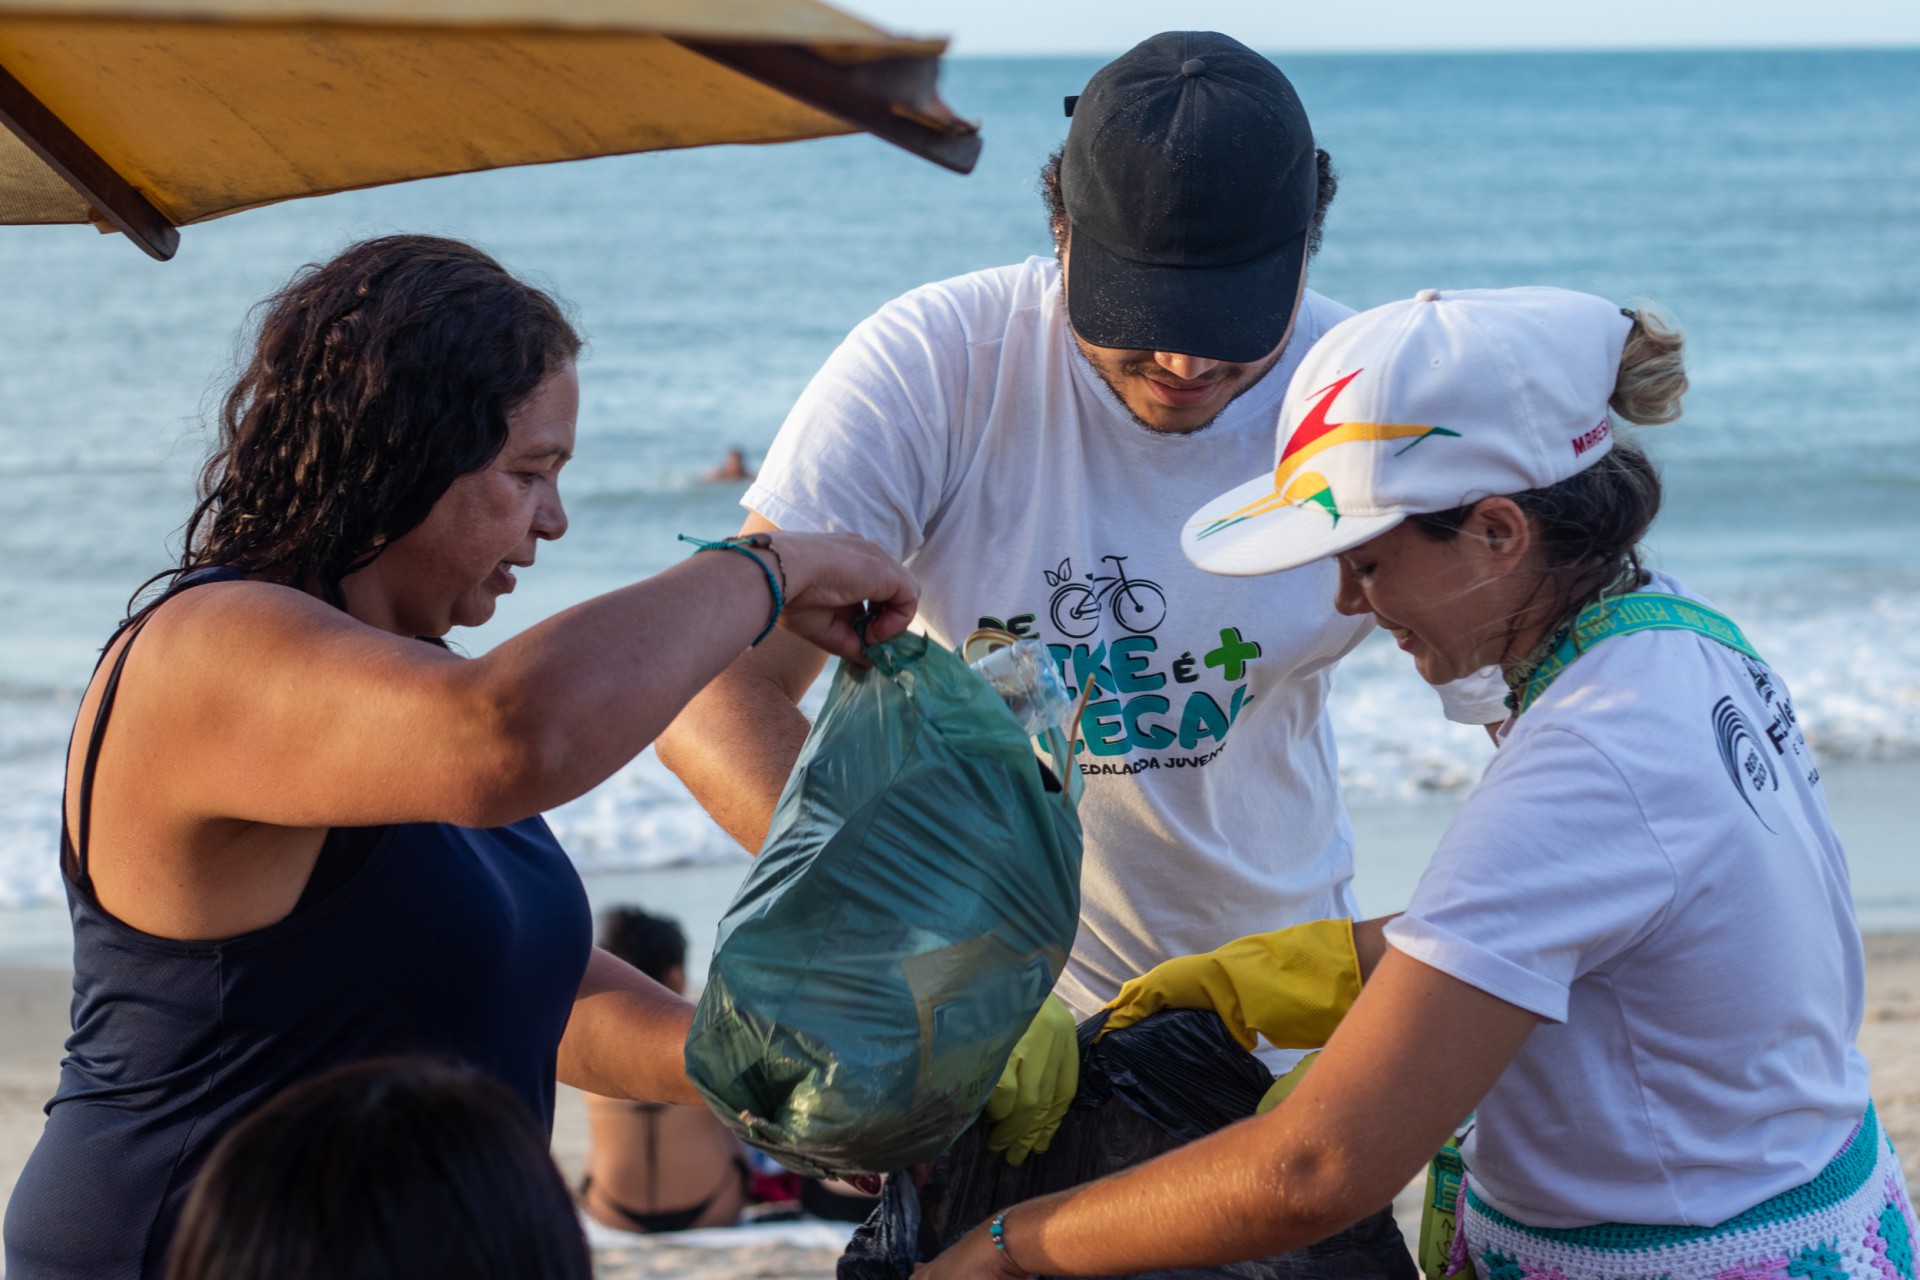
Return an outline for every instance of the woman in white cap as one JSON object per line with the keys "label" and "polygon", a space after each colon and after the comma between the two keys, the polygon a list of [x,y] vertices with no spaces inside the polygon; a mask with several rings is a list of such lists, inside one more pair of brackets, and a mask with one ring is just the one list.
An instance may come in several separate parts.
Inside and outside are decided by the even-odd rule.
{"label": "woman in white cap", "polygon": [[[1432,682],[1500,663],[1513,691],[1497,757],[1438,847],[1405,915],[1354,927],[1353,964],[1366,984],[1313,1067],[1275,1110],[1117,1176],[1008,1209],[935,1261],[929,1275],[1114,1275],[1225,1263],[1299,1248],[1386,1204],[1472,1112],[1451,1271],[1470,1264],[1483,1280],[1844,1280],[1914,1280],[1914,1223],[1903,1175],[1869,1102],[1867,1065],[1853,1043],[1863,1014],[1862,957],[1844,857],[1784,683],[1732,624],[1667,575],[1646,572],[1637,548],[1661,501],[1656,472],[1612,421],[1671,422],[1686,384],[1677,333],[1592,296],[1548,288],[1422,294],[1346,320],[1318,344],[1291,382],[1275,469],[1204,507],[1182,536],[1192,560],[1216,573],[1263,575],[1338,556],[1341,610],[1373,613]],[[1302,1043],[1285,1022],[1326,1022],[1302,991],[1338,992],[1339,980],[1307,978],[1284,932],[1165,965],[1122,991],[1123,1014],[1173,1003],[1211,1003],[1236,1027]]]}

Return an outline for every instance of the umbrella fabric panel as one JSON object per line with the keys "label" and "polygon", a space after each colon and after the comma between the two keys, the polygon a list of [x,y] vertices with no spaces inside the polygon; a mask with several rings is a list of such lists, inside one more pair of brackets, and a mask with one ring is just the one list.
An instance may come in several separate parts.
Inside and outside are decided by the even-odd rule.
{"label": "umbrella fabric panel", "polygon": [[177,226],[277,200],[433,175],[718,142],[771,142],[851,132],[850,126],[659,36],[572,31],[500,32],[404,28],[291,28],[214,24],[185,27],[15,18],[0,21],[0,63]]}
{"label": "umbrella fabric panel", "polygon": [[0,129],[0,224],[50,224],[88,222],[88,204],[40,159],[9,132]]}
{"label": "umbrella fabric panel", "polygon": [[869,46],[891,56],[936,55],[945,47],[941,40],[905,40],[817,0],[309,0],[307,0],[0,0],[0,19],[9,15],[146,21],[328,23],[391,25],[596,29],[611,32],[653,32],[695,39],[727,39]]}

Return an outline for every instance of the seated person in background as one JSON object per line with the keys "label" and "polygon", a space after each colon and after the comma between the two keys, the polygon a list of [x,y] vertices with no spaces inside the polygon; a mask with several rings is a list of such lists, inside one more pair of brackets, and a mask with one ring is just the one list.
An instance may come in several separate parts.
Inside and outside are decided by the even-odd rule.
{"label": "seated person in background", "polygon": [[549,1156],[545,1135],[516,1095],[477,1069],[425,1059],[386,1058],[351,1064],[302,1082],[282,1092],[227,1134],[211,1154],[182,1213],[165,1274],[169,1280],[589,1280],[590,1256],[563,1179]]}
{"label": "seated person in background", "polygon": [[[734,1225],[748,1201],[748,1170],[740,1144],[706,1107],[617,1100],[588,1094],[586,1099],[590,1142],[579,1193],[583,1207],[597,1222],[620,1229],[648,1233]],[[604,911],[598,921],[598,945],[677,994],[684,994],[686,939],[678,922],[629,906]]]}

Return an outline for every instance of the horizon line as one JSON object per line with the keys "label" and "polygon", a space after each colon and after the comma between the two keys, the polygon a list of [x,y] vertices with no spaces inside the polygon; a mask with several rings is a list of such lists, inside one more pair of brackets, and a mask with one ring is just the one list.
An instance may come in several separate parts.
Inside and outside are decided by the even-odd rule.
{"label": "horizon line", "polygon": [[[1536,54],[1605,56],[1661,54],[1850,53],[1920,53],[1920,38],[1879,43],[1863,43],[1856,41],[1733,44],[1725,43],[1638,45],[1475,45],[1410,47],[1313,45],[1279,49],[1255,46],[1264,55],[1282,54],[1287,57],[1340,56],[1422,57],[1427,56],[1503,56]],[[943,61],[962,61],[976,59],[1035,60],[1073,58],[1112,58],[1121,55],[1129,45],[1104,49],[964,49],[943,54]]]}

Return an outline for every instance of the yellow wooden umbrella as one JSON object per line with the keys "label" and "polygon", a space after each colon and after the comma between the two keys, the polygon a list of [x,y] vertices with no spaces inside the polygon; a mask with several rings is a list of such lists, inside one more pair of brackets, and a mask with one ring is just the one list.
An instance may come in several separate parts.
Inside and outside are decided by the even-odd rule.
{"label": "yellow wooden umbrella", "polygon": [[91,223],[124,232],[156,259],[173,256],[180,226],[277,201],[434,175],[715,143],[777,142],[864,130],[960,172],[969,171],[979,151],[978,131],[940,101],[935,84],[943,41],[898,38],[816,0],[0,0],[0,215],[0,223]]}

